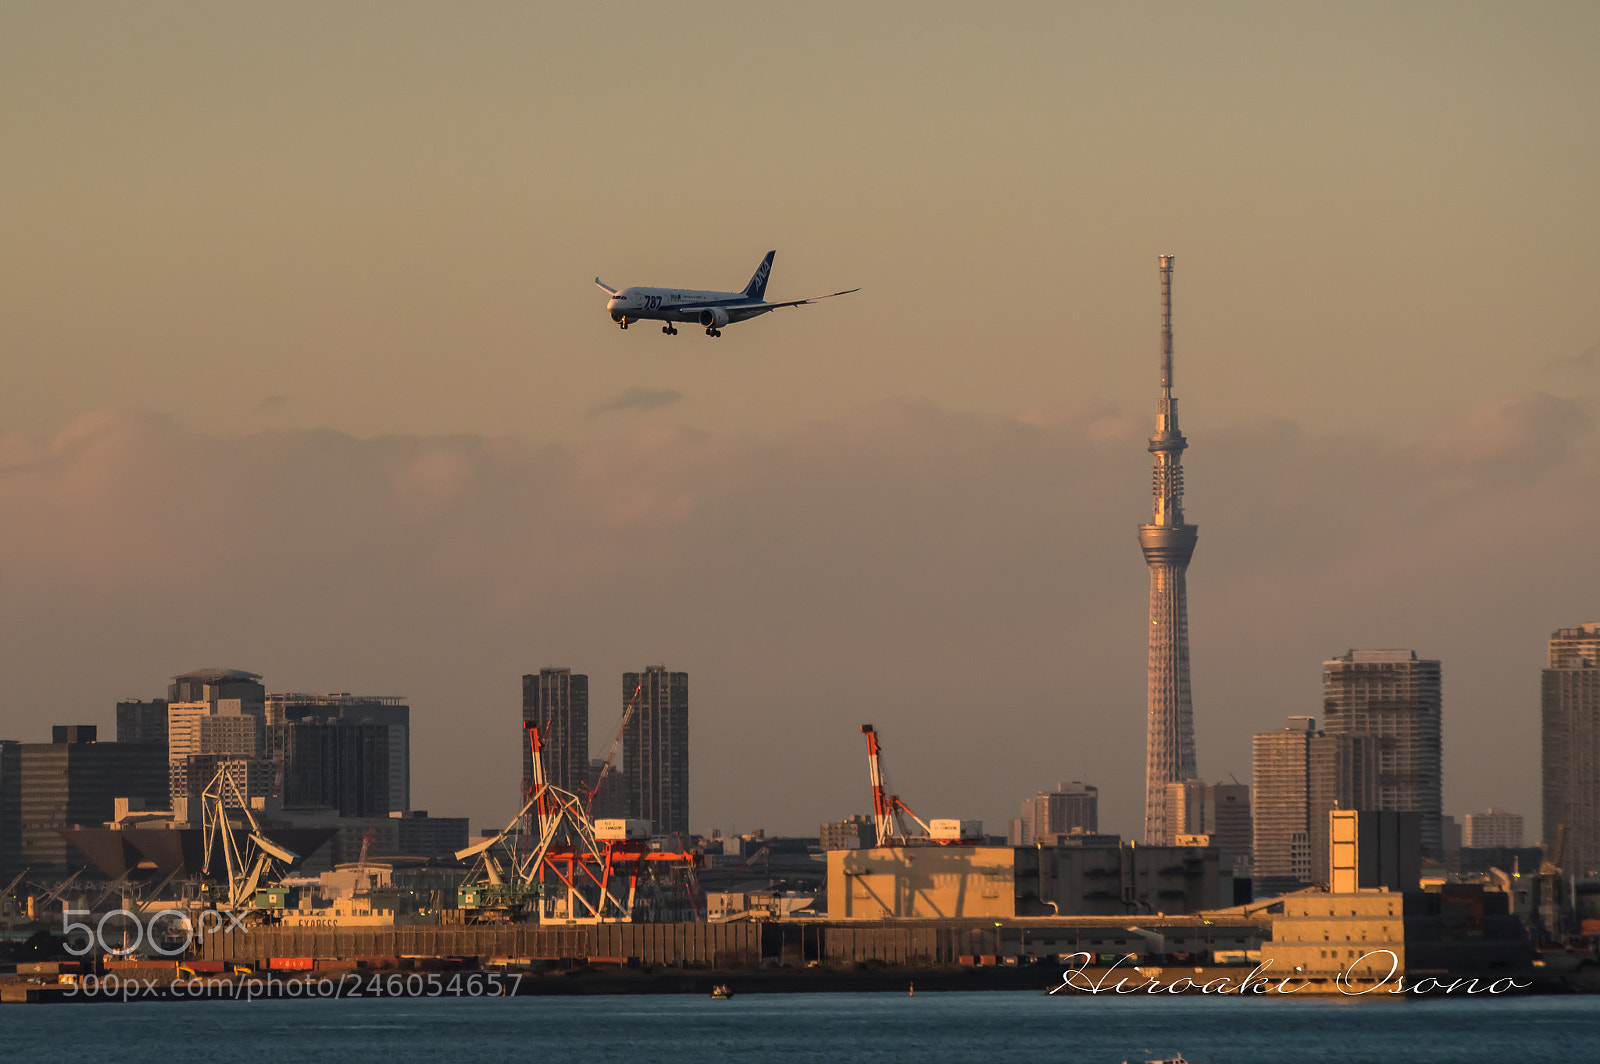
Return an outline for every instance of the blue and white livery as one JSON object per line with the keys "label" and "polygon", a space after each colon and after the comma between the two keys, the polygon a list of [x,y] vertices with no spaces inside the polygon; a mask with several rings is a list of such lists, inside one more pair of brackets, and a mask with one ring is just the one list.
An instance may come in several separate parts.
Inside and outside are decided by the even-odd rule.
{"label": "blue and white livery", "polygon": [[610,295],[606,311],[622,329],[639,320],[655,320],[664,322],[662,332],[675,335],[678,331],[674,323],[696,323],[703,327],[707,336],[718,337],[724,325],[746,320],[782,307],[806,305],[824,299],[859,291],[852,289],[804,299],[776,302],[765,302],[765,291],[776,251],[769,251],[742,292],[726,292],[640,287],[633,287],[617,290],[606,285],[596,276],[595,284]]}

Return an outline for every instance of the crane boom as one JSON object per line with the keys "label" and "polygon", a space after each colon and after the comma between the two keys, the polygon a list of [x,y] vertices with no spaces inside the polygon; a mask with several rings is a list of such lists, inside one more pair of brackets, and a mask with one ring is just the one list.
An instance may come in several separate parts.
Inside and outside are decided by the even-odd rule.
{"label": "crane boom", "polygon": [[0,890],[0,899],[8,898],[30,869],[26,867],[21,871],[6,886],[3,890]]}
{"label": "crane boom", "polygon": [[615,759],[625,735],[626,729],[632,718],[642,694],[642,682],[630,697],[625,706],[621,721],[600,770],[585,796],[585,810],[591,810],[607,774],[612,771]]}
{"label": "crane boom", "polygon": [[867,739],[869,775],[872,791],[875,829],[878,845],[906,844],[909,834],[901,814],[905,814],[920,827],[925,835],[931,834],[929,826],[919,817],[896,795],[889,792],[885,783],[881,763],[881,750],[877,732],[872,724],[863,724],[860,729]]}

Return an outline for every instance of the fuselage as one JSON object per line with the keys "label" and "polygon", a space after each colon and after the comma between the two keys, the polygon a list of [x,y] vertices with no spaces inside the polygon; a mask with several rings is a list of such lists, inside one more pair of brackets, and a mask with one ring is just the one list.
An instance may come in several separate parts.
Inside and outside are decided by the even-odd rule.
{"label": "fuselage", "polygon": [[[607,310],[614,322],[645,320],[654,320],[678,323],[708,323],[702,316],[711,307],[725,312],[727,322],[740,322],[769,311],[774,308],[741,292],[699,291],[636,286],[622,289],[607,302]],[[678,310],[688,304],[692,309]]]}

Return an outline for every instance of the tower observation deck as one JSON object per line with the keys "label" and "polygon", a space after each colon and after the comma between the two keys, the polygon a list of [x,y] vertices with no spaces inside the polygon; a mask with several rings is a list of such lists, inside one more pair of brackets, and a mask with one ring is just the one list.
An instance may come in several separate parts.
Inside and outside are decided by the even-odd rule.
{"label": "tower observation deck", "polygon": [[1173,395],[1173,356],[1171,291],[1174,256],[1164,255],[1159,258],[1163,309],[1160,380],[1156,430],[1147,447],[1154,458],[1152,521],[1139,527],[1140,542],[1150,575],[1149,650],[1147,681],[1147,767],[1144,832],[1146,845],[1170,845],[1175,833],[1168,825],[1167,784],[1197,777],[1193,729],[1186,593],[1186,570],[1196,545],[1198,528],[1184,521],[1182,455],[1188,444],[1179,428],[1178,404]]}

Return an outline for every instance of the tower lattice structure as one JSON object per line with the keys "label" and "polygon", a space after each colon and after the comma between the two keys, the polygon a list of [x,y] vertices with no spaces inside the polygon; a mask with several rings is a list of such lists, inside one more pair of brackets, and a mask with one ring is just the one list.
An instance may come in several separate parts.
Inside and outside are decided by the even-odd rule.
{"label": "tower lattice structure", "polygon": [[1167,784],[1196,778],[1185,574],[1197,541],[1198,527],[1184,521],[1182,455],[1188,444],[1179,428],[1177,399],[1173,397],[1172,278],[1174,255],[1159,257],[1163,314],[1157,426],[1148,447],[1154,461],[1152,520],[1139,528],[1140,542],[1150,575],[1148,672],[1147,677],[1147,768],[1144,835],[1146,844],[1170,845],[1175,834],[1168,822]]}

